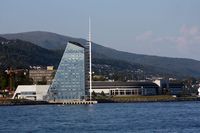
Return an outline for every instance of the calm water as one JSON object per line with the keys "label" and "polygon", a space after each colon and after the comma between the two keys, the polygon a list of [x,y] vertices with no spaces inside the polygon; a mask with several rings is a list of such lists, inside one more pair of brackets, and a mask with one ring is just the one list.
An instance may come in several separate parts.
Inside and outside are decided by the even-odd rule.
{"label": "calm water", "polygon": [[187,133],[192,132],[200,132],[200,102],[176,102],[172,103],[123,103],[107,104],[85,105],[69,105],[65,106],[49,105],[27,106],[8,106],[0,107],[0,132],[42,132],[55,133],[53,132],[80,133],[113,133],[152,132],[183,132]]}

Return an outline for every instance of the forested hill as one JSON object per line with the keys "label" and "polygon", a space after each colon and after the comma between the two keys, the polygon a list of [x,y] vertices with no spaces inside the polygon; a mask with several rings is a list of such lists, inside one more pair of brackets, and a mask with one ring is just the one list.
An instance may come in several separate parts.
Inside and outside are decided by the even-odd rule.
{"label": "forested hill", "polygon": [[38,65],[53,65],[58,64],[58,63],[60,60],[61,54],[58,52],[45,49],[26,41],[18,40],[20,39],[9,40],[0,37],[0,67],[4,69],[8,67],[21,68],[28,68],[29,66]]}

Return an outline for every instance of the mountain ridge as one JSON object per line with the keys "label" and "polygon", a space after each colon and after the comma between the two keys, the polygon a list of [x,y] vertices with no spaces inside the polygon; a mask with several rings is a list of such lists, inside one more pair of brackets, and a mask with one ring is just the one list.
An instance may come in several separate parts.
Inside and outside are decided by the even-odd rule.
{"label": "mountain ridge", "polygon": [[[5,38],[8,39],[20,39],[26,41],[31,42],[37,45],[46,49],[50,49],[53,50],[63,48],[65,48],[66,44],[68,41],[65,40],[76,41],[78,41],[77,42],[86,44],[87,42],[87,40],[81,38],[77,38],[63,35],[60,34],[47,31],[28,31],[26,32],[14,33],[0,34],[0,36]],[[60,44],[60,42],[58,42],[59,46],[58,44],[56,48],[56,45],[53,47],[46,46],[43,44],[45,40],[38,39],[38,38],[33,40],[34,36],[36,37],[38,36],[39,37],[45,36],[45,38],[47,34],[51,35],[51,37],[53,37],[58,36],[58,37],[63,39],[64,37],[64,43]],[[187,59],[196,61],[200,61],[195,59],[189,58],[172,57],[171,57],[155,55],[143,54],[129,52],[118,50],[105,46],[100,45],[101,47],[103,47],[107,48],[111,50],[115,50],[120,52],[124,52],[129,54],[133,54],[141,56],[145,56],[158,57],[164,58],[177,59]],[[98,45],[99,45],[99,44],[92,42],[93,44]],[[58,47],[61,45],[62,45],[62,47]],[[50,45],[52,45],[51,42]],[[35,36],[36,34],[37,36]],[[47,40],[49,40],[48,38]],[[32,38],[29,38],[30,37]]]}
{"label": "mountain ridge", "polygon": [[[177,73],[190,76],[200,77],[200,61],[192,59],[182,58],[160,57],[161,56],[151,55],[137,54],[116,50],[112,48],[108,48],[95,43],[92,43],[92,48],[93,58],[100,59],[105,59],[105,58],[113,60],[121,60],[129,63],[134,65],[135,64],[139,64],[147,66],[149,66],[159,72],[165,71],[163,72],[165,73]],[[33,32],[29,32],[17,33],[0,35],[0,36],[4,37],[8,39],[20,39],[31,42],[37,45],[50,50],[63,50],[65,47],[67,42],[70,41],[74,41],[79,43],[86,44],[87,40],[79,38],[75,38],[48,32],[38,31],[40,32],[37,31]]]}

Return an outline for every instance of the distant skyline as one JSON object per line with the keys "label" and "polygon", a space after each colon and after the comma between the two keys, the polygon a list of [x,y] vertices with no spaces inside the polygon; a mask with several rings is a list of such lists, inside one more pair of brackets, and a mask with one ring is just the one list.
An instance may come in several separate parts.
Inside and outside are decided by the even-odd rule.
{"label": "distant skyline", "polygon": [[77,38],[88,39],[88,17],[91,16],[92,26],[92,41],[101,45],[119,50],[133,53],[162,56],[173,57],[190,58],[200,60],[200,4],[200,0],[122,0],[58,0],[20,0],[16,1],[10,0],[1,0],[0,15],[0,34],[25,32],[32,31],[46,31],[60,34]]}

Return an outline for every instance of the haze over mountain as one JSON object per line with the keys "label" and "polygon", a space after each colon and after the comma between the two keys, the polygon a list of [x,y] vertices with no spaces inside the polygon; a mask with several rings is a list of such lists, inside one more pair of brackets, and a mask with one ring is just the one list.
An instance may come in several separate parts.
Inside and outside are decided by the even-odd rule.
{"label": "haze over mountain", "polygon": [[[110,48],[109,48],[93,43],[92,48],[93,56],[94,60],[97,59],[101,59],[118,60],[123,61],[129,63],[133,65],[135,64],[139,64],[146,67],[151,68],[152,71],[154,71],[172,74],[183,75],[200,77],[200,61],[195,60],[191,59],[175,58],[162,57],[137,54],[120,51]],[[34,32],[28,32],[12,34],[8,34],[0,35],[0,36],[4,37],[8,39],[19,39],[31,42],[46,49],[53,50],[63,50],[65,47],[67,42],[70,41],[75,41],[83,44],[87,44],[87,41],[83,39],[70,37],[57,34],[48,32],[36,31]]]}
{"label": "haze over mountain", "polygon": [[77,41],[77,39],[70,37],[65,36],[53,33],[48,32],[36,31],[34,32],[26,32],[14,34],[10,34],[0,35],[0,36],[4,37],[8,39],[19,39],[34,43],[35,44],[41,47],[52,50],[59,49],[64,49],[68,40],[75,41]]}

